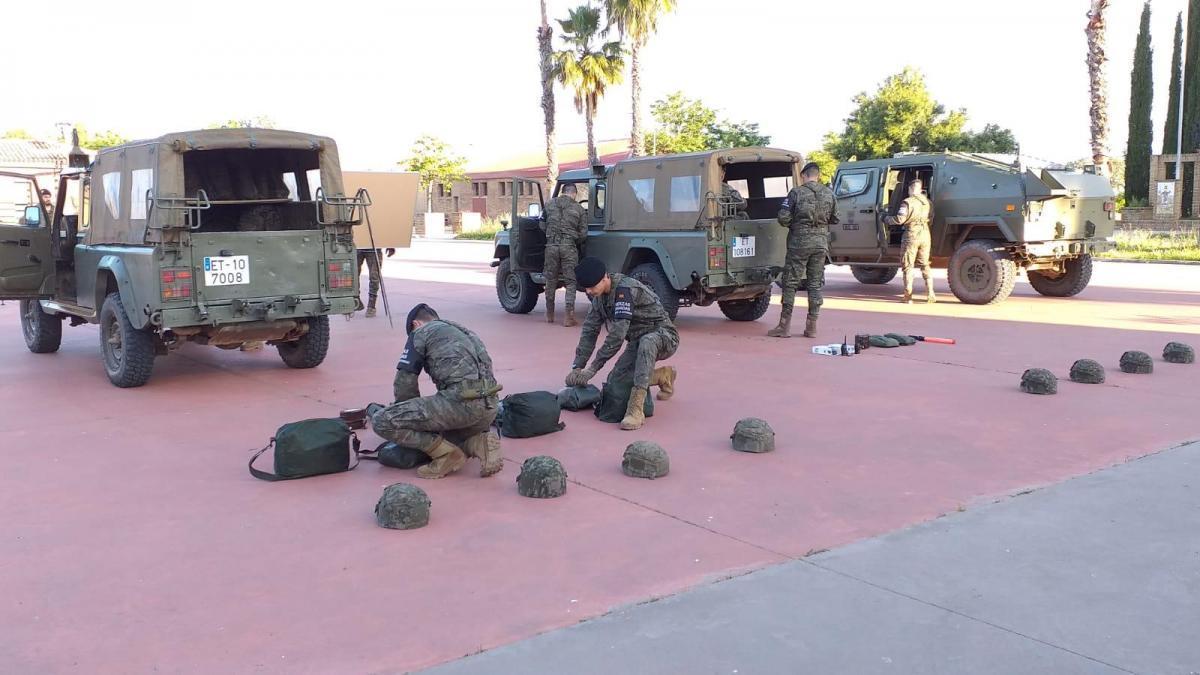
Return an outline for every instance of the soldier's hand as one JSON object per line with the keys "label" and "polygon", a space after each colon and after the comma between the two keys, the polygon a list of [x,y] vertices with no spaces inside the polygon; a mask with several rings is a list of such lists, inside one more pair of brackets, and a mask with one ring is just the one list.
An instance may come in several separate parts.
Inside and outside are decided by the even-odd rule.
{"label": "soldier's hand", "polygon": [[394,248],[387,248],[386,251],[386,255],[387,257],[391,257],[395,255],[396,249]]}
{"label": "soldier's hand", "polygon": [[567,376],[565,382],[567,386],[585,386],[595,374],[595,370],[574,368]]}

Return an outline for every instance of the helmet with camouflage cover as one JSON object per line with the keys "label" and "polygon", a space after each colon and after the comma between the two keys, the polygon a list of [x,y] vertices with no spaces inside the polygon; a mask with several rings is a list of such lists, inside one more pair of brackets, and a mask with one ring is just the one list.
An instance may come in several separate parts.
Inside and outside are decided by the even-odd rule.
{"label": "helmet with camouflage cover", "polygon": [[1170,342],[1165,347],[1163,351],[1163,358],[1165,362],[1180,364],[1190,364],[1195,362],[1195,356],[1194,349],[1189,345],[1185,343],[1175,342]]}
{"label": "helmet with camouflage cover", "polygon": [[1022,376],[1020,384],[1021,391],[1032,394],[1049,395],[1057,393],[1057,379],[1055,375],[1048,370],[1039,368],[1033,368],[1025,371]]}
{"label": "helmet with camouflage cover", "polygon": [[662,447],[655,443],[647,441],[635,441],[625,449],[622,461],[622,470],[624,474],[632,477],[653,479],[667,475],[669,471],[669,458],[667,453]]}
{"label": "helmet with camouflage cover", "polygon": [[1070,371],[1070,379],[1075,382],[1079,383],[1094,384],[1101,384],[1105,382],[1105,371],[1102,365],[1097,361],[1090,359],[1080,359],[1073,364]]}
{"label": "helmet with camouflage cover", "polygon": [[520,472],[516,480],[519,494],[526,497],[537,498],[553,498],[558,497],[565,493],[567,474],[563,466],[557,459],[547,456],[535,456],[527,459],[523,462]]}
{"label": "helmet with camouflage cover", "polygon": [[1144,352],[1138,351],[1127,351],[1122,356],[1120,360],[1120,368],[1123,372],[1133,374],[1151,374],[1153,371],[1153,361],[1151,357]]}
{"label": "helmet with camouflage cover", "polygon": [[757,418],[745,418],[738,421],[731,436],[733,448],[738,451],[753,453],[763,453],[773,451],[775,447],[775,433],[769,424],[764,420]]}
{"label": "helmet with camouflage cover", "polygon": [[894,338],[882,335],[871,335],[869,338],[869,343],[871,347],[892,348],[900,346],[899,341]]}
{"label": "helmet with camouflage cover", "polygon": [[415,529],[427,525],[429,521],[431,501],[425,492],[417,486],[404,483],[397,483],[386,487],[375,508],[376,520],[380,526],[391,529]]}
{"label": "helmet with camouflage cover", "polygon": [[918,341],[910,335],[897,333],[887,333],[882,337],[890,338],[896,341],[900,346],[912,346]]}

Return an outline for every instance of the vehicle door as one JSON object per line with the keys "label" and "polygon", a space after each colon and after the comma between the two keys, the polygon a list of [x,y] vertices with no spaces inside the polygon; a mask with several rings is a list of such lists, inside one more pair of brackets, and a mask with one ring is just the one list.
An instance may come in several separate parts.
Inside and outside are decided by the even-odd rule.
{"label": "vehicle door", "polygon": [[53,295],[55,284],[55,262],[52,251],[52,232],[47,211],[42,206],[36,179],[18,173],[0,172],[0,299],[50,299]]}
{"label": "vehicle door", "polygon": [[[545,202],[540,181],[521,178],[513,178],[510,184],[512,225],[509,235],[510,255],[510,267],[512,271],[535,272],[539,273],[543,271],[546,241],[543,220]],[[526,208],[521,209],[522,197],[530,197],[536,195],[536,201],[530,202]]]}
{"label": "vehicle door", "polygon": [[836,200],[839,223],[831,228],[834,235],[830,252],[834,255],[873,253],[880,251],[883,247],[879,208],[879,169],[874,167],[845,167],[839,169],[834,178],[833,189]]}

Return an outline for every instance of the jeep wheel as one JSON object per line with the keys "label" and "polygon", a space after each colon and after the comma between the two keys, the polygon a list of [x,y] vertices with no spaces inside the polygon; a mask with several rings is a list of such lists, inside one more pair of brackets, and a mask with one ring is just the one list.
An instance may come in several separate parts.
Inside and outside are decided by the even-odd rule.
{"label": "jeep wheel", "polygon": [[308,318],[308,332],[295,341],[279,343],[276,347],[279,354],[284,363],[290,368],[305,369],[317,367],[323,362],[327,354],[330,337],[329,316],[322,315]]}
{"label": "jeep wheel", "polygon": [[123,388],[138,387],[146,383],[151,375],[156,354],[155,337],[151,331],[134,328],[128,318],[119,293],[111,293],[106,298],[100,311],[100,342],[106,372],[113,385]]}
{"label": "jeep wheel", "polygon": [[534,283],[529,273],[525,272],[516,272],[511,270],[511,259],[505,258],[498,267],[496,274],[496,290],[498,299],[501,305],[507,312],[515,314],[527,314],[536,307],[540,295],[539,286]]}
{"label": "jeep wheel", "polygon": [[723,314],[729,319],[735,321],[756,321],[764,315],[770,306],[771,292],[766,292],[755,298],[729,301],[718,301],[718,305]]}
{"label": "jeep wheel", "polygon": [[1031,285],[1036,291],[1045,296],[1056,297],[1070,297],[1078,294],[1089,284],[1093,269],[1092,258],[1089,253],[1077,258],[1065,261],[1064,266],[1065,272],[1056,277],[1051,277],[1040,271],[1027,271],[1027,276]]}
{"label": "jeep wheel", "polygon": [[61,317],[43,312],[39,300],[22,300],[20,304],[21,322],[22,330],[27,348],[33,353],[52,353],[58,350],[61,343],[63,326]]}
{"label": "jeep wheel", "polygon": [[898,268],[892,267],[858,266],[851,266],[851,271],[854,278],[863,284],[874,285],[882,285],[888,283],[898,275]]}
{"label": "jeep wheel", "polygon": [[971,240],[966,242],[955,251],[949,262],[948,278],[951,291],[963,303],[980,305],[1000,303],[1010,295],[1015,285],[1017,268],[1015,262],[994,240]]}
{"label": "jeep wheel", "polygon": [[676,318],[679,307],[679,294],[670,283],[661,266],[657,263],[644,263],[635,267],[630,271],[629,275],[651,288],[658,297],[667,313],[672,320]]}

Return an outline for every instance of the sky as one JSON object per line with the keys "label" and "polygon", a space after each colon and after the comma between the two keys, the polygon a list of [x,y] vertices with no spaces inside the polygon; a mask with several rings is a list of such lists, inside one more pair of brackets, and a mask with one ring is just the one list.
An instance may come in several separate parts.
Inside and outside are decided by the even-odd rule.
{"label": "sky", "polygon": [[[540,147],[544,143],[535,30],[539,20],[537,0],[262,2],[211,0],[201,3],[67,0],[59,3],[8,3],[4,9],[6,67],[0,75],[0,128],[53,134],[56,122],[75,122],[137,138],[202,127],[227,119],[269,116],[278,127],[332,136],[338,143],[345,170],[393,169],[421,133],[435,134],[478,166]],[[920,3],[866,0],[846,4],[803,0],[677,0],[677,11],[664,17],[642,56],[645,120],[650,102],[678,89],[733,119],[758,122],[774,146],[806,152],[819,148],[826,132],[841,129],[857,92],[873,91],[883,79],[910,64],[922,71],[935,98],[949,108],[966,108],[972,129],[991,121],[1014,130],[1023,154],[1059,162],[1090,156],[1085,26],[1088,0],[924,0]],[[1112,154],[1124,155],[1132,58],[1142,0],[1113,0],[1109,11],[1108,66]],[[1187,0],[1153,0],[1155,152],[1161,146],[1175,17]],[[609,90],[595,120],[597,139],[628,136],[631,92],[624,83]],[[557,93],[558,141],[584,141],[584,125],[567,92]],[[581,1],[549,0],[550,18],[562,18]]]}

